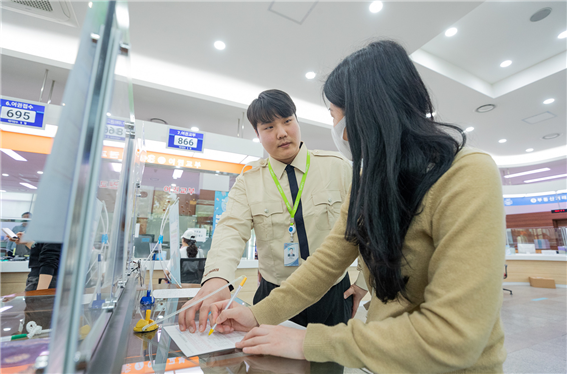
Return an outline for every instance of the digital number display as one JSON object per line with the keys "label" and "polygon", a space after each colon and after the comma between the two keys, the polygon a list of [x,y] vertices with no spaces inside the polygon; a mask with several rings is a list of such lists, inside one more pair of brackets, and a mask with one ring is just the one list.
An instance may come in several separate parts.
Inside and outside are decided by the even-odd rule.
{"label": "digital number display", "polygon": [[19,109],[10,108],[10,107],[3,106],[2,108],[0,117],[2,118],[20,121],[24,121],[32,123],[35,122],[36,115],[35,111]]}
{"label": "digital number display", "polygon": [[179,150],[180,149],[190,151],[199,152],[203,152],[204,148],[204,134],[191,131],[191,130],[170,128],[168,131],[168,135],[167,148],[175,149]]}
{"label": "digital number display", "polygon": [[195,147],[197,146],[198,140],[195,138],[177,136],[175,137],[174,138],[174,145],[178,146],[191,147]]}
{"label": "digital number display", "polygon": [[123,138],[124,136],[124,127],[107,125],[105,130],[105,135],[106,137],[110,137],[115,136]]}
{"label": "digital number display", "polygon": [[566,213],[567,211],[567,209],[558,209],[554,210],[551,210],[552,213]]}

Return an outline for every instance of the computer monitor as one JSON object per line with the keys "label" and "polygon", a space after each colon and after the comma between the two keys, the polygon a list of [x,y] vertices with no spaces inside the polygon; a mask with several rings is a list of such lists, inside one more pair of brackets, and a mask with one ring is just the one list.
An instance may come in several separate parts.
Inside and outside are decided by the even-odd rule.
{"label": "computer monitor", "polygon": [[206,258],[180,258],[180,273],[181,283],[195,283],[200,284],[202,279],[205,267]]}
{"label": "computer monitor", "polygon": [[150,243],[153,243],[153,235],[140,235],[139,237],[135,237],[134,239],[135,253],[134,257],[146,257],[149,255],[150,251]]}
{"label": "computer monitor", "polygon": [[154,241],[155,243],[155,235],[153,234],[139,234],[139,237],[148,238],[150,238],[149,242],[153,243]]}

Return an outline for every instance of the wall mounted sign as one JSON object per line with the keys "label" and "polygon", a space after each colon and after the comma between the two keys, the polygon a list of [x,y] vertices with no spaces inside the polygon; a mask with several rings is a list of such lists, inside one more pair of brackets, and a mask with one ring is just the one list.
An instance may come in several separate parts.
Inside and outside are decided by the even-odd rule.
{"label": "wall mounted sign", "polygon": [[45,105],[36,102],[22,101],[21,100],[8,97],[0,97],[0,122],[9,125],[27,127],[37,129],[44,129],[45,127],[44,119],[45,111]]}
{"label": "wall mounted sign", "polygon": [[105,130],[105,135],[104,139],[108,139],[121,141],[125,141],[125,130],[124,125],[125,121],[111,118],[107,118]]}
{"label": "wall mounted sign", "polygon": [[557,209],[555,210],[551,210],[551,213],[567,213],[567,209]]}
{"label": "wall mounted sign", "polygon": [[203,152],[204,146],[204,134],[181,129],[169,128],[167,146],[167,148],[175,149],[179,150],[179,149],[191,151],[196,152]]}
{"label": "wall mounted sign", "polygon": [[567,202],[567,193],[561,193],[563,194],[558,194],[542,196],[533,197],[511,198],[504,198],[504,206],[515,206],[534,205],[538,205],[552,203]]}

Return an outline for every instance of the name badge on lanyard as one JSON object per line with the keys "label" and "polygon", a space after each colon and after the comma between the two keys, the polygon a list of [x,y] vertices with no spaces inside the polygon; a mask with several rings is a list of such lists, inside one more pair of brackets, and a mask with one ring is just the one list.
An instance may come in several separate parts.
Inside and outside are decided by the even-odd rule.
{"label": "name badge on lanyard", "polygon": [[290,235],[290,243],[284,243],[284,266],[299,266],[300,247],[298,243],[294,243],[294,235],[296,231],[296,228],[294,224],[294,217],[298,208],[305,183],[305,182],[310,165],[310,155],[308,150],[307,153],[307,159],[305,172],[302,177],[293,208],[290,204],[280,184],[278,179],[273,170],[270,162],[268,161],[269,170],[275,184],[287,208],[291,218],[291,222],[288,228],[288,231]]}

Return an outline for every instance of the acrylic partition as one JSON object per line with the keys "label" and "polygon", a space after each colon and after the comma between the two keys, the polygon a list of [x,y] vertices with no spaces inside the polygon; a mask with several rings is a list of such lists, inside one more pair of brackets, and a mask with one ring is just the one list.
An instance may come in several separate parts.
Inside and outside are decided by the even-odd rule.
{"label": "acrylic partition", "polygon": [[62,243],[62,248],[50,337],[47,373],[75,373],[88,363],[104,333],[122,292],[130,270],[129,251],[132,244],[136,207],[136,195],[143,172],[142,156],[144,152],[143,130],[135,127],[132,85],[130,75],[130,50],[128,5],[125,1],[96,1],[88,10],[82,29],[78,54],[68,79],[63,98],[66,105],[62,110],[57,134],[53,142],[53,149],[47,160],[35,205],[36,210],[29,234],[36,240]]}
{"label": "acrylic partition", "polygon": [[538,227],[532,228],[517,228],[507,229],[507,255],[522,254],[543,254],[545,255],[566,254],[567,238],[567,228]]}

